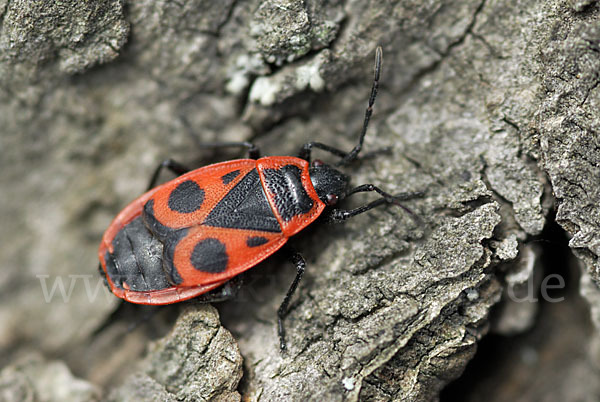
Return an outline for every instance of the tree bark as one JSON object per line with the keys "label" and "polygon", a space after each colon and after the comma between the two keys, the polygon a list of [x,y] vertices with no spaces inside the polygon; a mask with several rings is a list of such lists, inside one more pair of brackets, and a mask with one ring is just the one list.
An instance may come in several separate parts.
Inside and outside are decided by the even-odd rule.
{"label": "tree bark", "polygon": [[[554,343],[534,337],[522,344],[540,355],[564,346],[573,353],[556,353],[551,360],[537,360],[539,374],[552,378],[552,390],[530,389],[514,373],[529,371],[521,359],[506,362],[496,355],[488,363],[487,389],[498,389],[498,401],[515,388],[530,399],[600,397],[598,381],[575,381],[575,372],[597,379],[600,360],[600,186],[600,7],[595,0],[541,1],[302,1],[298,0],[236,1],[185,0],[173,2],[101,0],[94,2],[0,0],[0,181],[2,275],[0,279],[0,399],[137,400],[436,400],[445,386],[461,375],[488,330],[507,336],[531,330],[565,335]],[[101,286],[95,251],[104,230],[122,207],[143,192],[154,166],[167,157],[195,166],[242,155],[209,152],[197,144],[215,141],[254,141],[266,155],[295,155],[303,143],[317,141],[350,150],[358,139],[371,84],[374,52],[379,44],[384,52],[380,89],[360,162],[348,169],[354,184],[373,183],[391,193],[425,192],[405,204],[424,221],[420,224],[398,206],[381,207],[339,225],[318,225],[289,241],[306,257],[308,267],[286,320],[288,352],[278,351],[276,310],[296,272],[290,264],[276,256],[253,269],[239,298],[213,307],[195,304],[163,308],[146,321],[140,318],[145,309],[128,306],[117,310],[118,301]],[[463,400],[476,400],[482,391],[468,374],[460,387]],[[347,200],[346,206],[359,206],[373,198],[364,193]],[[562,293],[548,293],[548,286],[570,278]],[[572,330],[559,333],[558,323]],[[582,271],[581,285],[572,281]]]}

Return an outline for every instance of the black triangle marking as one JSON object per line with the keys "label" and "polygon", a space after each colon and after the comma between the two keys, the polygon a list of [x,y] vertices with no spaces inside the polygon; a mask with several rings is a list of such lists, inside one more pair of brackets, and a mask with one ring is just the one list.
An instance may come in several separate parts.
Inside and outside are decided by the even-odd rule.
{"label": "black triangle marking", "polygon": [[216,227],[255,230],[278,233],[281,232],[281,228],[271,208],[264,191],[257,170],[253,169],[243,178],[238,182],[232,190],[223,197],[206,218],[203,224],[209,226]]}

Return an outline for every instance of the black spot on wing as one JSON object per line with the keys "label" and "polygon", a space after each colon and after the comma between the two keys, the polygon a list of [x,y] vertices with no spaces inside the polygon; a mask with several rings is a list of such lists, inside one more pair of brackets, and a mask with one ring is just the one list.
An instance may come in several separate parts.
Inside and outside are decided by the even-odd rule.
{"label": "black spot on wing", "polygon": [[280,215],[286,222],[290,220],[295,216],[301,215],[310,211],[313,206],[314,202],[308,195],[301,181],[301,169],[293,165],[286,165],[278,169],[264,169],[265,183],[269,190],[274,196],[275,205]]}
{"label": "black spot on wing", "polygon": [[255,230],[279,233],[281,228],[272,210],[264,192],[257,169],[253,169],[244,177],[218,202],[202,224],[207,226],[229,228]]}
{"label": "black spot on wing", "polygon": [[235,170],[226,174],[221,177],[223,184],[227,185],[228,184],[232,182],[240,173],[240,170]]}
{"label": "black spot on wing", "polygon": [[248,237],[246,241],[247,246],[250,247],[257,247],[266,244],[269,240],[264,237],[260,236],[255,236],[251,237]]}
{"label": "black spot on wing", "polygon": [[179,184],[171,193],[168,200],[168,207],[172,210],[181,213],[190,213],[196,211],[201,207],[205,197],[205,192],[197,183],[191,180],[187,180]]}
{"label": "black spot on wing", "polygon": [[220,273],[226,270],[228,262],[228,257],[225,245],[217,239],[213,238],[207,238],[197,243],[191,255],[191,262],[194,268],[200,271],[211,273]]}

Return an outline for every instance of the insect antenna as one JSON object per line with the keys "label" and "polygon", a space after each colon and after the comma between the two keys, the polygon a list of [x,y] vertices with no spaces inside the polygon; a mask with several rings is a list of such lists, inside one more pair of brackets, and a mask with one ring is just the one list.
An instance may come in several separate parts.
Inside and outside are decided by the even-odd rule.
{"label": "insect antenna", "polygon": [[363,143],[373,111],[373,108],[378,91],[382,60],[382,47],[378,46],[376,49],[375,62],[374,77],[367,108],[365,112],[365,116],[361,133],[360,135],[358,144],[337,163],[337,166],[343,166],[348,164],[356,159],[363,146]]}

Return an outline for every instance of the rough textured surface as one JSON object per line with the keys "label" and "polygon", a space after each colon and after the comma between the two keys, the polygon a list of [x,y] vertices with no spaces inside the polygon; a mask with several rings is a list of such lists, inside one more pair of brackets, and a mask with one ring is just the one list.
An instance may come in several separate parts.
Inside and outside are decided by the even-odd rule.
{"label": "rough textured surface", "polygon": [[[510,337],[491,334],[480,342],[478,352],[461,378],[445,390],[441,397],[451,400],[479,401],[483,400],[497,402],[508,400],[522,402],[534,400],[555,401],[596,401],[600,392],[600,385],[597,380],[597,367],[593,360],[588,357],[593,349],[586,340],[590,337],[592,329],[585,301],[578,295],[580,284],[577,278],[580,269],[578,262],[572,255],[549,251],[550,257],[570,268],[564,273],[567,280],[565,288],[552,290],[548,295],[557,302],[543,303],[519,303],[527,305],[540,305],[533,325],[530,330]],[[581,280],[582,289],[590,290],[589,277],[584,276]],[[501,314],[506,315],[511,309]],[[521,300],[526,295],[520,295]],[[534,294],[529,296],[540,297]]]}
{"label": "rough textured surface", "polygon": [[176,325],[168,336],[150,346],[148,356],[140,364],[140,369],[125,379],[124,384],[111,392],[108,399],[116,401],[143,401],[152,399],[169,401],[200,400],[239,401],[241,396],[235,391],[242,375],[242,359],[234,339],[229,332],[220,326],[218,314],[214,308],[205,305],[197,309],[188,309],[182,313]]}
{"label": "rough textured surface", "polygon": [[[564,399],[598,395],[598,389],[559,374],[562,366],[599,375],[600,338],[591,329],[600,322],[599,210],[600,8],[597,1],[414,1],[326,1],[314,0],[134,2],[34,2],[0,0],[0,187],[0,213],[5,218],[0,228],[0,355],[2,391],[14,400],[31,398],[49,383],[20,369],[31,349],[49,359],[31,359],[27,366],[40,372],[57,363],[65,389],[88,389],[82,399],[106,397],[116,400],[238,400],[242,397],[265,400],[431,400],[463,371],[489,328],[508,336],[532,327],[552,331],[554,319],[540,320],[544,303],[521,302],[530,288],[538,294],[549,272],[567,276],[567,264],[545,259],[549,247],[530,243],[554,217],[571,237],[569,244],[586,271],[580,291],[591,306],[592,321],[572,319],[560,342],[538,346],[583,345],[591,352],[555,353],[547,366]],[[350,150],[358,134],[370,85],[374,49],[378,43],[385,49],[381,88],[364,150],[389,150],[349,168],[355,184],[374,182],[391,193],[427,190],[424,196],[406,202],[425,222],[420,226],[398,207],[381,208],[337,226],[316,227],[292,243],[307,257],[308,268],[287,320],[289,352],[283,356],[277,349],[275,312],[294,274],[292,266],[277,257],[255,269],[239,299],[218,306],[224,328],[212,308],[165,308],[146,320],[146,309],[119,308],[96,274],[96,246],[114,214],[144,190],[149,176],[159,161],[169,156],[193,166],[238,155],[234,152],[213,153],[196,146],[200,142],[254,140],[266,154],[295,154],[300,145],[312,139]],[[576,286],[556,311],[581,312],[585,304],[575,300]],[[519,376],[495,375],[498,388],[518,382]],[[371,197],[356,194],[346,205],[358,206]],[[508,300],[491,320],[488,313],[503,297]],[[546,397],[531,390],[530,399]]]}
{"label": "rough textured surface", "polygon": [[5,402],[18,401],[99,401],[101,393],[97,387],[83,380],[74,377],[63,361],[47,361],[35,353],[21,358],[12,365],[0,371],[0,399]]}
{"label": "rough textured surface", "polygon": [[572,234],[569,245],[588,265],[590,275],[595,282],[600,282],[600,234],[598,230],[600,223],[600,189],[598,185],[598,167],[600,163],[600,81],[600,21],[596,20],[591,23],[576,21],[573,25],[557,27],[557,38],[549,38],[542,52],[544,62],[543,88],[547,94],[537,116],[542,122],[539,127],[542,163],[551,180],[554,194],[558,200],[557,221]]}
{"label": "rough textured surface", "polygon": [[90,2],[67,1],[61,2],[35,2],[12,0],[0,3],[2,22],[0,34],[0,86],[21,100],[27,102],[35,99],[32,93],[19,93],[23,89],[37,83],[42,87],[69,75],[82,72],[97,64],[105,63],[115,59],[126,40],[128,33],[128,24],[125,19],[122,0]]}

